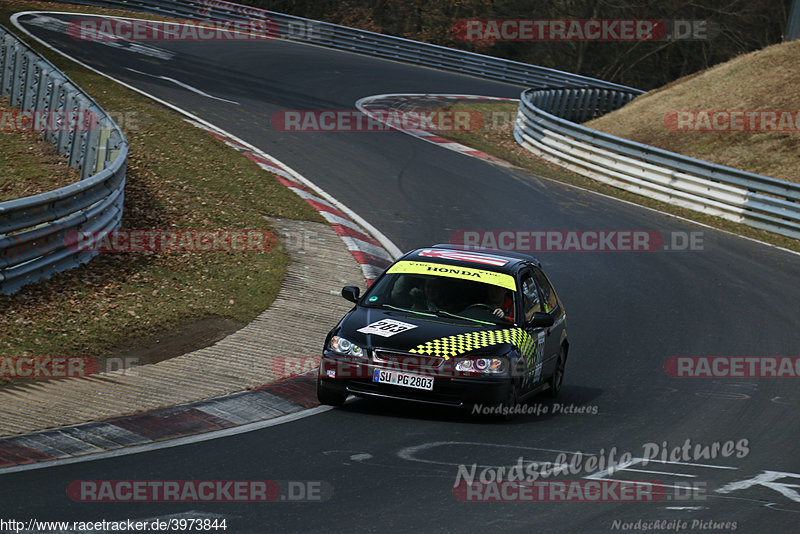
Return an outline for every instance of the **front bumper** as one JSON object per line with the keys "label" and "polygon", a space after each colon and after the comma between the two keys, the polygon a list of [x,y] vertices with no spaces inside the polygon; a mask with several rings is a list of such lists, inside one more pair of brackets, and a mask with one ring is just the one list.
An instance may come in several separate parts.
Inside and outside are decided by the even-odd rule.
{"label": "front bumper", "polygon": [[374,382],[373,377],[375,369],[401,370],[396,367],[389,366],[366,359],[358,360],[331,355],[326,351],[320,363],[318,378],[320,387],[332,392],[352,394],[363,397],[378,397],[455,407],[469,407],[475,404],[482,404],[490,406],[498,406],[507,400],[512,378],[508,372],[496,375],[458,376],[445,370],[418,369],[408,368],[407,373],[434,377],[433,390],[426,390]]}

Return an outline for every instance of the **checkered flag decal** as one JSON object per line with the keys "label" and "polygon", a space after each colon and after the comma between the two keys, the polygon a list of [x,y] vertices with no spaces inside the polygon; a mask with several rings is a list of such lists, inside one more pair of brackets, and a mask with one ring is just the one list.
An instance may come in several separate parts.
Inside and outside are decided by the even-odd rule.
{"label": "checkered flag decal", "polygon": [[526,331],[518,328],[513,329],[491,330],[472,332],[436,339],[422,344],[409,351],[411,353],[422,354],[440,357],[446,359],[478,349],[502,343],[510,343],[520,348],[523,354],[530,353],[535,346],[535,342]]}

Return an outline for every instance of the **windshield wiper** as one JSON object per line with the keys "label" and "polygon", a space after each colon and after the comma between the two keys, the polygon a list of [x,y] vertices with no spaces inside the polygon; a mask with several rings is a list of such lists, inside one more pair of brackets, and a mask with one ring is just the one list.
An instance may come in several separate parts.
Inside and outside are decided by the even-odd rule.
{"label": "windshield wiper", "polygon": [[387,304],[382,304],[378,307],[384,308],[388,308],[399,311],[424,315],[429,316],[436,316],[435,313],[428,313],[417,310],[408,309]]}
{"label": "windshield wiper", "polygon": [[460,319],[472,321],[477,322],[483,324],[492,325],[499,324],[501,323],[484,321],[477,319],[463,316],[455,314],[442,310],[437,310],[433,312],[436,316],[443,317],[447,317]]}

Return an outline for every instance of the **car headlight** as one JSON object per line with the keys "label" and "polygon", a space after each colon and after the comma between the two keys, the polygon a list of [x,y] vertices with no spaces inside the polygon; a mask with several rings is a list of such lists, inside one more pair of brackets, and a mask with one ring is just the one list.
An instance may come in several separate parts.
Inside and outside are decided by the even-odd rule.
{"label": "car headlight", "polygon": [[364,353],[362,348],[346,339],[339,336],[333,336],[330,341],[329,348],[333,351],[346,356],[363,357]]}
{"label": "car headlight", "polygon": [[456,364],[455,371],[484,373],[489,374],[497,374],[505,372],[507,369],[507,360],[503,358],[472,358],[459,360]]}

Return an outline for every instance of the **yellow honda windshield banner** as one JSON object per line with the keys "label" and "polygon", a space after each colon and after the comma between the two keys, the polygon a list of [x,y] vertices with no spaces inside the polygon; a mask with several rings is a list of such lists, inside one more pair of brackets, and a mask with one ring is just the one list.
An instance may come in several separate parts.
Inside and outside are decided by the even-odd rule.
{"label": "yellow honda windshield banner", "polygon": [[478,269],[456,266],[424,262],[410,261],[402,261],[393,265],[387,273],[420,274],[465,279],[496,285],[516,292],[515,280],[511,275]]}

